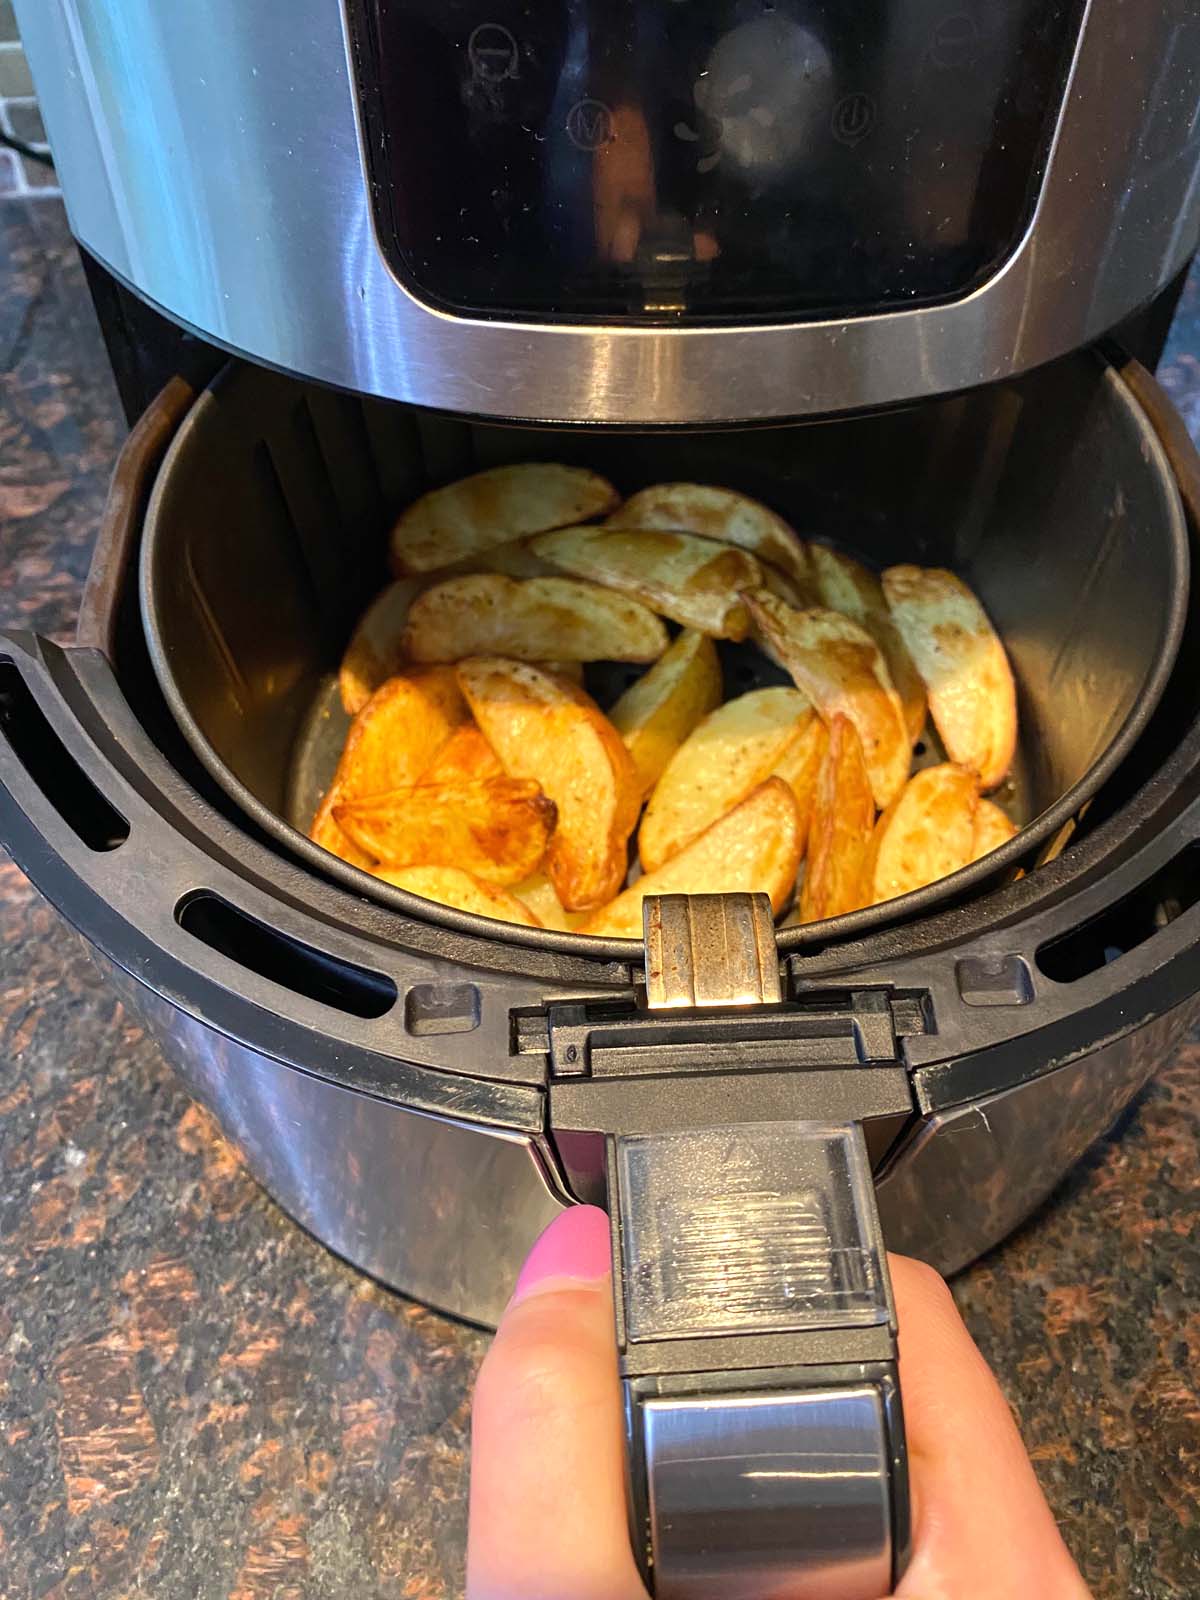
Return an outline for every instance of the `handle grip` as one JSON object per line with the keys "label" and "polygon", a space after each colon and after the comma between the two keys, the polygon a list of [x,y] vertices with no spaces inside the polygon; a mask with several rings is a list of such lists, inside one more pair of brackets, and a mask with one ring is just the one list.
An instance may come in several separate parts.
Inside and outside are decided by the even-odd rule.
{"label": "handle grip", "polygon": [[[893,1589],[907,1562],[910,1532],[906,1455],[898,1378],[895,1312],[865,1137],[860,1123],[778,1121],[610,1134],[607,1143],[607,1178],[613,1237],[617,1332],[628,1434],[631,1538],[643,1575],[660,1600],[876,1600]],[[697,1006],[697,993],[723,991],[687,968],[717,930],[721,961],[759,984],[747,1003],[779,1000],[778,965],[764,959],[770,928],[769,908],[755,896],[647,901],[647,993],[651,1003]],[[729,929],[745,923],[752,931],[740,958],[730,956]]]}

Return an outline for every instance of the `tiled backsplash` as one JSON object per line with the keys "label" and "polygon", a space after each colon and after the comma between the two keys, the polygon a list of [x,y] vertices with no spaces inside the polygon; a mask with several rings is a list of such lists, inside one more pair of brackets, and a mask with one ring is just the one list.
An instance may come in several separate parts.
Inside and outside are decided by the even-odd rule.
{"label": "tiled backsplash", "polygon": [[[20,142],[41,155],[49,152],[28,64],[18,36],[12,0],[0,0],[0,129],[6,137]],[[38,198],[59,194],[54,167],[0,143],[0,201],[13,197]]]}

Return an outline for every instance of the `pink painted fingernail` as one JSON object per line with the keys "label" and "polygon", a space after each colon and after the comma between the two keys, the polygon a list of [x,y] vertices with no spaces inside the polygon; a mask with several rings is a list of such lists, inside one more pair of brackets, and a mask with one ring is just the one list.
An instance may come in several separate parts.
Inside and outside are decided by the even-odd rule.
{"label": "pink painted fingernail", "polygon": [[514,1304],[553,1289],[584,1283],[595,1283],[606,1279],[611,1271],[610,1227],[607,1214],[597,1207],[577,1205],[566,1210],[550,1224],[534,1245],[521,1270],[510,1304]]}

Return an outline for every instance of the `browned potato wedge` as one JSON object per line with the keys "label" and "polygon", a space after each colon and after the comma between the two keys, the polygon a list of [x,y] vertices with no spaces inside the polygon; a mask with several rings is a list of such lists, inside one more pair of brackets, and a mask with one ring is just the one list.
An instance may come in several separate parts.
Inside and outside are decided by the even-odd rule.
{"label": "browned potato wedge", "polygon": [[971,859],[975,816],[979,798],[977,776],[966,769],[948,762],[916,772],[876,824],[867,861],[869,894],[873,903],[888,900],[928,885],[965,866]]}
{"label": "browned potato wedge", "polygon": [[387,868],[415,865],[455,865],[500,887],[518,883],[538,868],[546,851],[555,818],[555,808],[533,781],[495,777],[471,782],[419,785],[335,806],[334,819],[355,844]]}
{"label": "browned potato wedge", "polygon": [[660,659],[620,697],[608,715],[625,741],[641,779],[643,795],[654,787],[672,756],[698,723],[722,701],[722,674],[715,647],[706,635],[687,629],[676,638]]}
{"label": "browned potato wedge", "polygon": [[846,914],[870,903],[866,864],[875,817],[875,805],[861,742],[852,720],[838,712],[830,723],[828,748],[819,775],[814,799],[800,909],[802,922],[807,923]]}
{"label": "browned potato wedge", "polygon": [[975,813],[970,861],[978,860],[1007,842],[1018,833],[1017,825],[993,802],[982,798]]}
{"label": "browned potato wedge", "polygon": [[343,707],[349,715],[356,716],[379,686],[404,666],[401,641],[410,606],[425,585],[421,579],[401,579],[390,584],[372,601],[356,626],[342,661],[339,676],[339,688]]}
{"label": "browned potato wedge", "polygon": [[415,784],[457,728],[469,721],[469,713],[452,667],[413,668],[392,678],[375,691],[352,724],[331,785],[309,831],[311,839],[356,865],[367,865],[360,850],[347,854],[353,848],[332,815],[337,807],[362,797]]}
{"label": "browned potato wedge", "polygon": [[406,868],[381,870],[375,875],[393,886],[453,908],[496,920],[534,927],[541,925],[531,911],[513,894],[457,868],[441,866],[411,866]]}
{"label": "browned potato wedge", "polygon": [[585,661],[602,659],[641,662],[655,661],[667,647],[669,637],[660,619],[641,602],[595,584],[558,577],[518,581],[494,573],[455,577],[426,590],[411,606],[403,638],[404,655],[417,662],[451,662],[482,654],[499,654],[530,663],[553,659]]}
{"label": "browned potato wedge", "polygon": [[911,743],[918,741],[925,724],[927,704],[924,686],[906,646],[892,618],[879,578],[855,558],[823,545],[811,543],[809,552],[820,605],[849,617],[865,629],[880,647],[902,706]]}
{"label": "browned potato wedge", "polygon": [[489,469],[422,496],[399,517],[391,536],[392,569],[399,575],[438,570],[540,532],[601,516],[614,509],[620,497],[606,480],[584,469],[552,464],[523,464]]}
{"label": "browned potato wedge", "polygon": [[678,623],[715,637],[741,640],[749,630],[749,615],[738,591],[762,583],[762,570],[754,557],[736,548],[684,532],[630,530],[607,525],[603,527],[573,527],[545,534],[532,541],[535,552],[561,570],[630,595]]}
{"label": "browned potato wedge", "polygon": [[368,870],[376,864],[374,858],[354,844],[336,822],[333,812],[339,801],[335,788],[331,787],[318,810],[309,831],[310,839],[323,848],[353,866]]}
{"label": "browned potato wedge", "polygon": [[828,725],[838,713],[848,716],[859,733],[877,805],[885,808],[904,785],[911,765],[911,748],[903,711],[880,650],[868,633],[852,620],[828,609],[795,611],[763,588],[746,595],[759,633],[770,654],[789,672],[800,689],[811,699]]}
{"label": "browned potato wedge", "polygon": [[775,773],[778,763],[800,738],[813,714],[810,704],[798,689],[779,687],[753,691],[726,702],[704,718],[671,758],[650,798],[639,832],[638,849],[644,871],[655,871]]}
{"label": "browned potato wedge", "polygon": [[513,892],[545,928],[563,932],[576,932],[592,913],[586,912],[569,912],[564,909],[548,877],[543,872],[539,872],[514,887]]}
{"label": "browned potato wedge", "polygon": [[782,909],[792,891],[800,859],[796,802],[789,787],[781,779],[768,779],[657,871],[647,873],[580,927],[579,932],[605,937],[640,938],[642,934],[642,905],[646,894],[763,892],[769,895],[774,912]]}
{"label": "browned potato wedge", "polygon": [[458,679],[482,730],[510,776],[534,780],[557,807],[558,821],[546,859],[546,870],[563,907],[569,911],[589,910],[603,904],[619,890],[628,869],[627,845],[639,813],[641,793],[636,767],[617,730],[582,690],[531,665],[499,658],[479,658],[461,663]]}
{"label": "browned potato wedge", "polygon": [[504,768],[479,728],[471,722],[459,727],[437,753],[432,763],[420,775],[421,784],[455,784],[475,782],[504,776]]}
{"label": "browned potato wedge", "polygon": [[627,500],[608,521],[622,527],[689,531],[745,550],[798,581],[803,589],[807,589],[809,574],[805,544],[784,520],[760,503],[740,493],[723,488],[689,483],[664,483],[644,489]]}
{"label": "browned potato wedge", "polygon": [[796,799],[799,825],[799,844],[802,857],[806,851],[817,782],[828,746],[828,733],[819,716],[813,715],[807,721],[798,737],[790,743],[774,766],[773,773],[789,784]]}
{"label": "browned potato wedge", "polygon": [[881,581],[896,625],[926,686],[931,714],[950,759],[977,772],[983,790],[995,788],[1007,774],[1015,752],[1017,724],[1015,684],[1004,648],[976,596],[954,573],[903,564],[886,570]]}

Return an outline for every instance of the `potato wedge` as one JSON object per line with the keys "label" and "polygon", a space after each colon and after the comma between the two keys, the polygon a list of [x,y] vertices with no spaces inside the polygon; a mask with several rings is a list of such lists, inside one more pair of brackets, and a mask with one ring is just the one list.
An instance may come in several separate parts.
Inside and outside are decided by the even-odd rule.
{"label": "potato wedge", "polygon": [[985,798],[980,800],[975,814],[970,859],[976,861],[1006,843],[1019,831],[1016,824],[993,802]]}
{"label": "potato wedge", "polygon": [[562,906],[548,877],[541,871],[513,887],[513,893],[544,927],[560,932],[573,932],[578,930],[591,914],[587,912],[568,912]]}
{"label": "potato wedge", "polygon": [[811,699],[828,725],[838,713],[848,716],[859,732],[876,802],[882,808],[891,802],[906,782],[911,764],[911,746],[901,705],[879,647],[862,627],[838,613],[823,609],[796,612],[764,588],[746,595],[756,626],[769,653],[791,674],[798,687]]}
{"label": "potato wedge", "polygon": [[333,813],[337,807],[360,798],[415,784],[459,726],[469,722],[469,712],[452,667],[416,668],[394,676],[377,689],[353,721],[332,782],[310,828],[311,839],[357,866],[369,864],[337,825]]}
{"label": "potato wedge", "polygon": [[375,858],[361,849],[345,834],[334,818],[334,809],[340,802],[335,789],[331,786],[310,826],[309,835],[313,842],[353,866],[369,870],[375,865]]}
{"label": "potato wedge", "polygon": [[585,469],[552,464],[519,464],[486,470],[424,495],[402,513],[390,534],[392,566],[397,575],[434,571],[538,533],[604,515],[615,507],[620,497],[609,482]]}
{"label": "potato wedge", "polygon": [[437,753],[432,763],[420,775],[420,784],[456,784],[476,782],[504,776],[504,768],[479,728],[471,722],[458,727]]}
{"label": "potato wedge", "polygon": [[811,705],[798,689],[778,687],[752,691],[723,704],[704,718],[671,758],[652,793],[640,827],[638,845],[642,866],[646,872],[657,870],[772,775],[787,751],[800,737],[813,715]]}
{"label": "potato wedge", "polygon": [[340,803],[415,784],[457,728],[469,722],[469,711],[451,667],[415,668],[392,677],[376,691],[352,723],[334,779]]}
{"label": "potato wedge", "polygon": [[788,523],[761,503],[730,489],[689,483],[666,483],[651,486],[633,495],[608,520],[622,527],[692,532],[746,550],[764,562],[780,569],[807,590],[809,575],[806,546]]}
{"label": "potato wedge", "polygon": [[606,525],[602,527],[573,527],[542,535],[531,542],[536,553],[564,572],[599,583],[643,602],[657,612],[683,625],[714,637],[741,640],[749,630],[749,615],[738,591],[763,583],[762,569],[753,556],[737,548],[684,532],[624,529]]}
{"label": "potato wedge", "polygon": [[773,768],[773,774],[788,783],[796,799],[799,827],[799,846],[802,858],[806,852],[817,783],[828,746],[828,733],[822,720],[814,714],[808,720],[798,737],[789,744]]}
{"label": "potato wedge", "polygon": [[884,572],[882,585],[895,622],[925,684],[932,717],[951,760],[976,772],[983,790],[995,789],[1009,771],[1015,751],[1017,730],[1016,692],[1005,649],[977,597],[956,575],[948,571],[901,564]]}
{"label": "potato wedge", "polygon": [[853,557],[819,543],[809,543],[809,554],[820,605],[849,617],[869,633],[881,650],[903,709],[911,743],[917,743],[925,724],[927,701],[923,682],[893,620],[878,576]]}
{"label": "potato wedge", "polygon": [[660,619],[639,601],[596,584],[558,577],[515,581],[497,573],[455,577],[428,589],[411,605],[401,647],[407,657],[416,662],[454,662],[474,655],[497,654],[524,661],[573,660],[655,661],[667,647],[669,637]]}
{"label": "potato wedge", "polygon": [[763,783],[657,871],[646,873],[608,905],[588,919],[577,931],[601,937],[642,938],[642,907],[646,894],[762,892],[769,895],[774,912],[781,910],[790,896],[800,862],[796,802],[789,787],[782,780],[772,778]]}
{"label": "potato wedge", "polygon": [[335,806],[334,819],[354,844],[387,868],[420,865],[453,865],[500,887],[518,883],[537,869],[546,851],[555,820],[555,808],[534,782],[501,776],[471,782],[422,784]]}
{"label": "potato wedge", "polygon": [[608,714],[632,754],[645,795],[654,787],[675,751],[708,713],[721,703],[722,674],[715,647],[706,635],[687,629],[676,638],[659,660],[619,698]]}
{"label": "potato wedge", "polygon": [[376,874],[383,882],[452,908],[501,921],[534,927],[542,926],[531,911],[513,894],[457,868],[440,866],[412,866],[404,868],[379,870]]}
{"label": "potato wedge", "polygon": [[866,866],[875,818],[875,804],[861,741],[853,721],[838,712],[830,722],[828,747],[817,782],[810,827],[804,879],[801,894],[801,921],[807,923],[846,914],[870,903]]}
{"label": "potato wedge", "polygon": [[360,618],[344,654],[339,673],[339,688],[343,707],[350,716],[357,715],[375,691],[391,676],[401,670],[404,663],[401,641],[410,606],[425,585],[425,580],[401,579],[390,584],[374,599]]}
{"label": "potato wedge", "polygon": [[606,902],[620,889],[628,869],[627,845],[640,809],[641,789],[635,765],[619,733],[584,691],[531,665],[499,658],[478,658],[461,663],[458,672],[460,684],[478,723],[510,776],[534,780],[557,807],[558,819],[544,865],[562,906],[569,911],[590,910]]}
{"label": "potato wedge", "polygon": [[971,858],[976,810],[979,800],[977,775],[967,769],[949,762],[917,772],[876,823],[867,862],[869,894],[873,903],[892,899],[935,882],[966,865]]}

